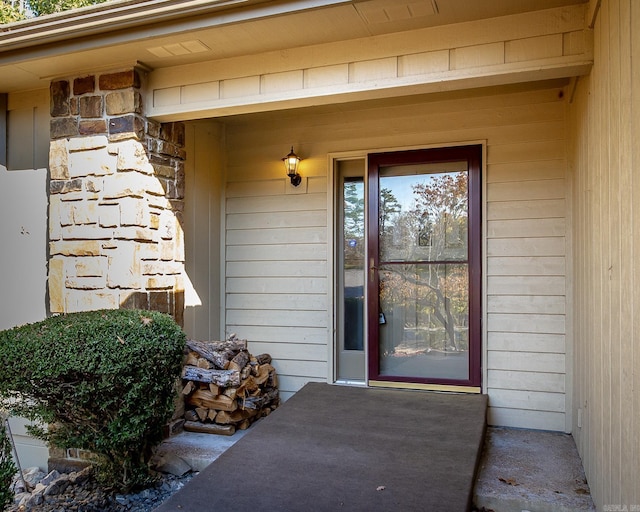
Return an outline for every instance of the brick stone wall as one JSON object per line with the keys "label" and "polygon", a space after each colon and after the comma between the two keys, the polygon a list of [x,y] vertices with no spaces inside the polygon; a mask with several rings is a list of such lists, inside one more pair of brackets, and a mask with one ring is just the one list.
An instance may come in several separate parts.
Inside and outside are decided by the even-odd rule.
{"label": "brick stone wall", "polygon": [[49,301],[52,314],[104,308],[136,308],[157,310],[171,314],[182,325],[184,301],[183,271],[184,265],[184,243],[181,222],[184,194],[185,127],[180,123],[161,124],[145,117],[140,72],[131,70],[53,81],[51,85],[49,244]]}

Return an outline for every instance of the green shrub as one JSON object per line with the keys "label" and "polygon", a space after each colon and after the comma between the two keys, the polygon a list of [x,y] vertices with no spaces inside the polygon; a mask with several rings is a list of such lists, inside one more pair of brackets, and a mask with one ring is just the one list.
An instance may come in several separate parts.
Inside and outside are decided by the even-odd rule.
{"label": "green shrub", "polygon": [[149,474],[148,463],[153,449],[162,439],[163,428],[173,412],[176,380],[181,369],[185,340],[185,334],[170,316],[157,312],[134,310],[103,310],[54,316],[39,322],[0,332],[0,395],[6,403],[12,404],[12,412],[49,426],[48,430],[34,428],[32,433],[56,447],[84,449],[96,455],[98,474],[104,485],[121,490],[129,490],[148,481]]}
{"label": "green shrub", "polygon": [[13,492],[11,488],[13,477],[16,475],[17,469],[12,457],[12,446],[7,432],[5,426],[5,419],[0,412],[0,510],[2,510],[13,501]]}

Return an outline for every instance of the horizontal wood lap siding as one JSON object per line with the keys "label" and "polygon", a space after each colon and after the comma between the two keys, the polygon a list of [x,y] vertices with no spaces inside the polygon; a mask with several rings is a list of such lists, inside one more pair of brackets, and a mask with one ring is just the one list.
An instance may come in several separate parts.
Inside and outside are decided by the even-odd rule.
{"label": "horizontal wood lap siding", "polygon": [[[281,396],[286,399],[309,380],[325,381],[327,374],[327,245],[326,178],[315,179],[306,194],[287,194],[286,190],[298,192],[286,181],[283,168],[280,176],[267,175],[262,179],[240,182],[228,182],[226,200],[226,326],[228,333],[234,332],[249,340],[249,349],[253,354],[270,353],[278,373]],[[267,170],[272,162],[264,162]]]}
{"label": "horizontal wood lap siding", "polygon": [[564,121],[549,125],[545,117],[562,118],[563,106],[556,102],[537,112],[542,116],[530,125],[530,140],[521,142],[505,142],[490,137],[487,152],[486,242],[487,258],[486,324],[487,336],[487,377],[486,388],[490,398],[489,423],[517,427],[563,430],[567,429],[565,412],[566,337],[566,173]]}
{"label": "horizontal wood lap siding", "polygon": [[640,31],[640,7],[636,0],[601,0],[594,25],[594,65],[591,75],[578,81],[575,99],[569,110],[572,141],[571,162],[573,181],[573,200],[575,272],[574,292],[575,302],[574,329],[576,342],[574,352],[574,415],[576,427],[573,433],[598,511],[609,505],[619,510],[632,510],[640,504],[640,283],[639,275],[640,237],[640,147],[637,140],[640,129]]}
{"label": "horizontal wood lap siding", "polygon": [[[564,430],[565,364],[565,212],[566,208],[565,115],[561,84],[551,83],[527,88],[521,86],[399,99],[376,105],[343,105],[340,112],[314,109],[259,115],[231,120],[227,125],[227,328],[274,355],[287,395],[307,380],[326,379],[330,369],[327,357],[331,335],[326,320],[334,309],[327,295],[333,269],[324,267],[331,229],[326,227],[327,154],[342,151],[378,151],[382,148],[420,147],[487,140],[487,268],[488,371],[484,389],[490,394],[490,420],[497,424]],[[309,181],[309,193],[288,194],[280,160],[292,142],[302,158],[301,173]]]}

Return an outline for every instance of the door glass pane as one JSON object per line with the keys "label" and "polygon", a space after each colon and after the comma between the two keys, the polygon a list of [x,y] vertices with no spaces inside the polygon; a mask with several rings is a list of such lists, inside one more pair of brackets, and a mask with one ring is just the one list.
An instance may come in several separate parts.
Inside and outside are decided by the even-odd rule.
{"label": "door glass pane", "polygon": [[467,237],[468,227],[468,199],[466,162],[446,163],[446,167],[454,170],[440,170],[444,164],[423,166],[401,166],[385,168],[380,174],[380,214],[379,225],[380,261],[466,261],[468,257]]}
{"label": "door glass pane", "polygon": [[364,212],[364,182],[362,177],[355,178],[345,178],[343,189],[343,250],[344,314],[343,331],[344,337],[344,350],[364,350],[364,334],[363,330],[364,316],[365,253]]}
{"label": "door glass pane", "polygon": [[380,304],[383,315],[379,331],[380,353],[380,375],[465,380],[469,378],[469,349],[468,272],[466,264],[391,264],[381,266],[379,273],[380,279]]}
{"label": "door glass pane", "polygon": [[467,161],[384,167],[379,172],[379,302],[380,306],[379,347],[379,375],[431,379],[469,380],[469,287],[468,254],[468,179]]}

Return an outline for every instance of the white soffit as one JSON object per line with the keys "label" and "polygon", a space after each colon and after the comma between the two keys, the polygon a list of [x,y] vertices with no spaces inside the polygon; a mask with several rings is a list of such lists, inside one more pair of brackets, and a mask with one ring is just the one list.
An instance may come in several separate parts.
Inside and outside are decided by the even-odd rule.
{"label": "white soffit", "polygon": [[390,22],[435,15],[438,13],[438,8],[435,0],[410,0],[398,1],[391,4],[384,0],[370,0],[354,5],[359,14],[366,23],[371,24],[385,23]]}
{"label": "white soffit", "polygon": [[199,40],[191,40],[187,41],[148,48],[146,49],[155,56],[161,58],[201,53],[211,51],[211,50],[206,44]]}

